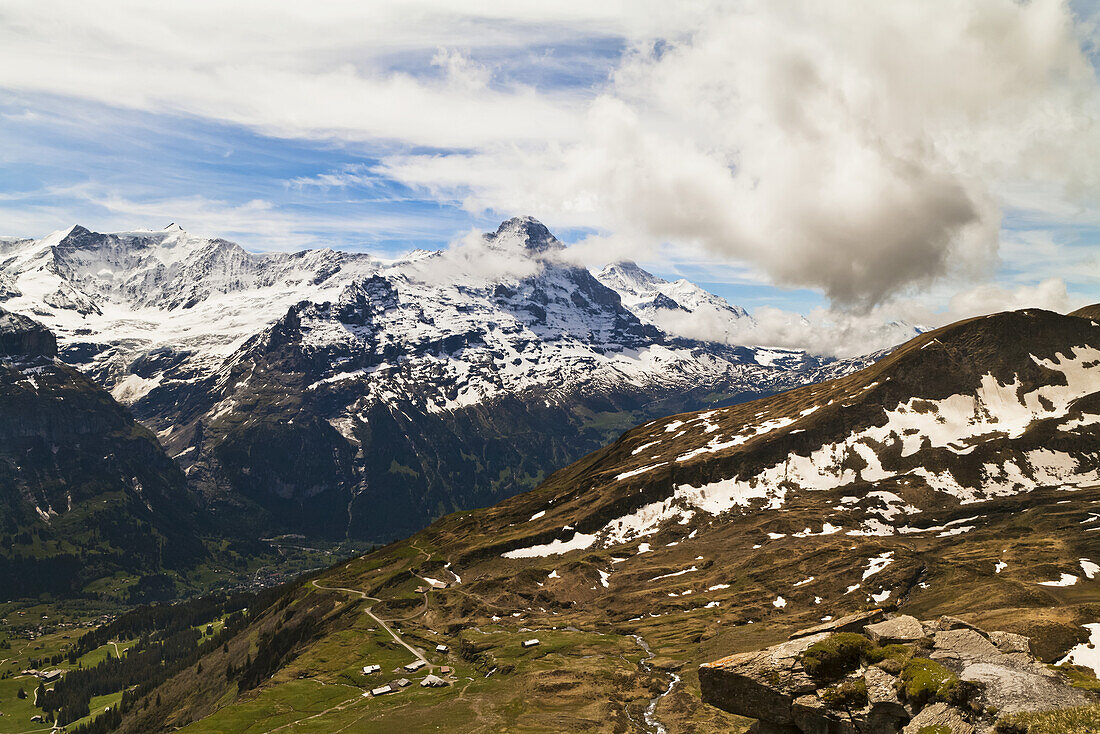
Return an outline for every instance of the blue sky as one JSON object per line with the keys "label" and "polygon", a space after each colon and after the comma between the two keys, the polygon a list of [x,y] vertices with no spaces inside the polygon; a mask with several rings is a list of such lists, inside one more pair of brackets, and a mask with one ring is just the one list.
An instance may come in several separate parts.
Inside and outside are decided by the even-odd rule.
{"label": "blue sky", "polygon": [[[1034,305],[1063,308],[1100,299],[1100,181],[1095,7],[1087,3],[975,1],[968,18],[951,18],[948,3],[899,3],[897,17],[855,0],[820,13],[810,4],[692,4],[677,14],[646,3],[594,7],[568,3],[542,11],[505,3],[474,12],[450,3],[382,3],[368,8],[306,9],[283,3],[244,3],[224,13],[213,3],[154,9],[128,2],[38,4],[17,0],[0,11],[0,233],[36,237],[75,222],[100,230],[162,227],[171,222],[257,250],[335,247],[392,255],[417,247],[440,248],[474,228],[488,230],[510,215],[534,214],[592,263],[630,257],[668,278],[685,277],[751,310],[769,306],[833,320],[867,316],[928,323],[995,308]],[[967,71],[936,63],[944,55],[969,60]],[[972,36],[979,20],[993,29],[991,37]]]}

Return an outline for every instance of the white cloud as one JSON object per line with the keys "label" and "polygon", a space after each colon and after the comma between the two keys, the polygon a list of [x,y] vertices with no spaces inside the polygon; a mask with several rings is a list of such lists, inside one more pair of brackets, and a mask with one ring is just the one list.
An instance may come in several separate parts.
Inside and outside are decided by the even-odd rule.
{"label": "white cloud", "polygon": [[[39,236],[71,224],[81,224],[95,230],[109,232],[142,229],[159,229],[173,222],[196,234],[230,239],[253,251],[292,251],[327,246],[331,237],[342,234],[341,241],[358,238],[359,249],[371,249],[372,240],[382,237],[409,239],[443,236],[448,224],[429,219],[392,214],[333,213],[328,210],[311,214],[284,211],[265,198],[235,203],[199,195],[166,197],[131,197],[91,184],[82,184],[69,187],[49,189],[47,195],[67,202],[67,206],[27,204],[14,197],[8,201],[0,196],[0,211],[7,231],[0,235]],[[80,216],[74,216],[73,208],[80,209]]]}
{"label": "white cloud", "polygon": [[[0,87],[98,100],[112,105],[156,112],[182,112],[245,125],[273,135],[390,141],[420,146],[447,147],[507,143],[533,143],[574,137],[579,100],[571,91],[538,91],[505,75],[491,86],[492,70],[474,63],[457,48],[521,49],[529,45],[624,35],[649,35],[665,24],[670,29],[696,15],[654,5],[649,12],[627,12],[628,3],[456,3],[409,0],[379,0],[368,3],[303,3],[273,0],[245,0],[229,4],[202,0],[180,4],[150,4],[137,0],[97,0],[45,3],[34,0],[15,0],[0,5]],[[399,64],[426,54],[439,70],[435,75],[414,75]]]}
{"label": "white cloud", "polygon": [[488,282],[514,281],[535,275],[543,269],[542,261],[529,255],[515,243],[505,246],[492,246],[480,231],[472,230],[453,241],[448,248],[435,256],[416,260],[403,267],[402,271],[406,276],[418,281],[442,285],[459,283],[475,287],[482,287]]}
{"label": "white cloud", "polygon": [[740,324],[741,328],[731,334],[734,343],[807,350],[811,354],[844,357],[866,354],[894,346],[914,336],[913,325],[890,320],[888,313],[878,310],[862,314],[839,310],[819,308],[805,316],[772,307],[760,307],[753,312],[754,324]]}
{"label": "white cloud", "polygon": [[1065,282],[1060,278],[1048,278],[1033,286],[1022,286],[1012,289],[989,283],[979,285],[957,294],[950,299],[948,312],[955,319],[997,312],[1025,308],[1039,308],[1064,313],[1073,309],[1076,305],[1068,295]]}
{"label": "white cloud", "polygon": [[715,255],[752,262],[778,284],[817,288],[839,305],[867,307],[951,277],[981,278],[995,266],[1001,217],[998,192],[1025,184],[1056,202],[1096,203],[1100,195],[1100,106],[1095,75],[1079,45],[1068,8],[1053,1],[980,0],[962,5],[947,2],[745,3],[722,7],[686,41],[633,52],[616,72],[612,86],[588,106],[579,139],[542,148],[487,147],[461,156],[391,156],[381,171],[462,203],[471,210],[534,211],[556,223],[594,225],[638,242],[698,243]]}
{"label": "white cloud", "polygon": [[[683,253],[745,264],[772,283],[821,290],[834,304],[860,313],[820,312],[804,323],[781,315],[761,319],[778,345],[829,332],[837,345],[857,339],[883,302],[919,313],[906,299],[922,292],[952,295],[951,314],[987,304],[1027,301],[1060,302],[1055,285],[987,284],[998,261],[1002,206],[1093,222],[1100,190],[1100,93],[1080,36],[1096,33],[1095,18],[1075,24],[1070,7],[1058,0],[925,0],[818,2],[803,0],[679,3],[636,2],[480,3],[392,0],[367,3],[199,2],[151,5],[137,0],[11,1],[0,6],[0,88],[97,100],[119,107],[202,116],[281,136],[365,142],[387,154],[376,171],[347,170],[294,180],[295,186],[365,185],[374,174],[390,176],[478,213],[535,214],[552,226],[593,227],[601,232],[575,250],[660,257],[667,242]],[[226,204],[199,196],[169,201],[104,200],[117,215],[203,219],[203,227],[231,235],[253,227],[264,242],[308,244],[309,225],[261,201]],[[627,49],[607,79],[583,86],[538,86],[523,75],[523,54],[541,45],[594,43],[615,38]],[[1004,254],[1020,259],[1011,242]]]}
{"label": "white cloud", "polygon": [[340,170],[318,174],[314,176],[293,178],[287,182],[288,186],[299,189],[314,187],[325,189],[334,188],[343,188],[351,186],[369,187],[377,185],[379,181],[378,176],[370,172],[364,164],[359,164],[350,166],[346,166]]}

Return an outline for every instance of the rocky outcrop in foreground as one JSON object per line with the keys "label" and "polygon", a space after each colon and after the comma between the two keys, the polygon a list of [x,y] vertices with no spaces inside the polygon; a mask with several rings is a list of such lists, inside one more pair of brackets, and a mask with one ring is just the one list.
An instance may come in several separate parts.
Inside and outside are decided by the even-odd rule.
{"label": "rocky outcrop in foreground", "polygon": [[877,610],[848,616],[793,635],[789,641],[759,651],[737,654],[701,666],[699,673],[703,700],[724,710],[759,720],[753,731],[764,734],[910,734],[932,731],[942,734],[971,734],[993,730],[996,721],[1005,714],[1083,706],[1094,699],[1031,655],[1028,637],[1002,632],[987,632],[951,616],[927,621]]}

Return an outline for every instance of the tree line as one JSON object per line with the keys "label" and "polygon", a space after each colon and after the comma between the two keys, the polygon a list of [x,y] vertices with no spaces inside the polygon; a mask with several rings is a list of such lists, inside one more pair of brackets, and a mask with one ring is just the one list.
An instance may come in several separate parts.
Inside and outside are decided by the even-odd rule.
{"label": "tree line", "polygon": [[[34,704],[44,711],[47,719],[63,726],[89,715],[91,698],[123,690],[121,703],[93,720],[71,730],[73,734],[103,734],[117,728],[127,710],[162,683],[198,661],[206,653],[224,644],[257,616],[274,605],[289,603],[293,591],[298,588],[300,580],[260,591],[210,595],[173,604],[149,604],[130,610],[113,621],[83,634],[67,651],[68,662],[75,665],[80,657],[115,639],[139,639],[122,658],[109,657],[92,667],[69,670],[49,691],[40,683]],[[205,636],[196,628],[226,614],[223,629],[211,636]],[[267,666],[267,656],[258,653],[256,666]],[[253,675],[250,662],[243,674]]]}

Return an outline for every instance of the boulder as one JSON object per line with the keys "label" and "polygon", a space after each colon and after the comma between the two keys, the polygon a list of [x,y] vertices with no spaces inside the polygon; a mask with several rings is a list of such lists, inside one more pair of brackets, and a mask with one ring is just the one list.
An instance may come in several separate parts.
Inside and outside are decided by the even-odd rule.
{"label": "boulder", "polygon": [[[992,706],[1004,713],[1044,710],[1084,705],[1090,700],[1084,693],[1071,687],[1058,675],[1029,655],[1017,650],[1026,643],[1026,638],[1005,633],[988,639],[977,631],[965,627],[952,630],[937,632],[934,637],[935,646],[929,657],[942,663],[964,680],[982,684],[980,703],[986,707]],[[1000,639],[1002,646],[1012,651],[1007,653],[994,644],[995,639]]]}
{"label": "boulder", "polygon": [[815,695],[804,695],[794,700],[792,707],[792,718],[798,732],[802,734],[832,734],[830,728],[830,722],[827,716],[827,709],[819,697]]}
{"label": "boulder", "polygon": [[962,619],[953,616],[943,615],[936,622],[937,630],[946,631],[963,629],[967,629],[979,633],[981,636],[988,637],[987,633],[978,627]]}
{"label": "boulder", "polygon": [[881,608],[869,611],[850,614],[828,622],[798,631],[790,635],[789,639],[795,639],[823,633],[844,632],[861,632],[866,625],[878,622],[885,618],[885,614]]}
{"label": "boulder", "polygon": [[949,732],[949,734],[975,734],[975,728],[966,721],[958,710],[944,703],[936,703],[923,708],[902,730],[902,734],[918,734],[923,731]]}
{"label": "boulder", "polygon": [[[856,669],[847,675],[848,682],[862,680],[866,687],[867,703],[859,710],[836,710],[825,703],[834,695],[827,690],[833,684],[811,680],[802,667],[801,656],[811,646],[837,632],[862,632],[879,644],[905,644],[913,654],[933,658],[964,681],[974,682],[974,712],[994,707],[1005,714],[1079,706],[1090,701],[1086,693],[1072,687],[1060,676],[1028,653],[1028,638],[1007,633],[987,633],[957,618],[945,617],[926,623],[904,614],[885,620],[880,609],[847,617],[797,633],[787,642],[761,650],[734,655],[699,667],[699,677],[703,700],[726,711],[759,720],[752,731],[761,734],[888,734],[928,732],[966,734],[975,733],[970,707],[954,707],[940,702],[932,703],[914,715],[911,705],[900,700],[897,690],[898,679],[887,669],[875,666]],[[933,646],[929,652],[922,642],[930,632]]]}
{"label": "boulder", "polygon": [[984,688],[980,699],[983,705],[994,707],[1004,715],[1028,711],[1039,711],[1082,706],[1090,703],[1090,699],[1083,691],[1068,686],[1057,674],[1038,668],[1028,669],[990,662],[968,664],[960,673],[961,679],[982,684]]}
{"label": "boulder", "polygon": [[1020,653],[1031,654],[1029,638],[1025,636],[1001,631],[994,631],[989,634],[990,639],[1000,651],[1007,654],[1012,653]]}
{"label": "boulder", "polygon": [[815,683],[803,672],[799,657],[809,646],[828,637],[826,632],[786,642],[763,650],[733,655],[701,666],[699,672],[703,700],[722,709],[782,726],[793,725],[792,706],[796,697],[816,691]]}
{"label": "boulder", "polygon": [[873,640],[881,644],[887,644],[913,642],[925,636],[924,629],[917,618],[907,615],[899,615],[881,622],[865,625],[864,632]]}
{"label": "boulder", "polygon": [[937,632],[933,636],[934,648],[929,657],[951,667],[952,661],[960,666],[972,663],[996,661],[1004,657],[994,644],[976,631],[966,628],[958,628]]}
{"label": "boulder", "polygon": [[875,667],[865,669],[863,676],[868,695],[868,702],[873,712],[880,716],[907,721],[911,713],[899,699],[896,686],[898,678]]}

